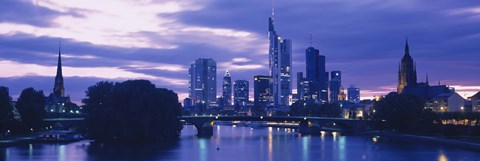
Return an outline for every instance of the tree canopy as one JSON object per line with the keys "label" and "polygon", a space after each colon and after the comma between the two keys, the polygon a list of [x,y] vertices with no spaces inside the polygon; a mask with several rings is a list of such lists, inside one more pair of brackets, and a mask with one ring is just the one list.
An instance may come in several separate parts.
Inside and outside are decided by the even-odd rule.
{"label": "tree canopy", "polygon": [[89,87],[86,93],[86,97],[83,101],[88,112],[86,120],[89,136],[96,141],[107,142],[141,142],[166,141],[178,139],[182,126],[178,117],[181,116],[181,104],[179,103],[177,94],[170,90],[163,88],[158,88],[153,84],[146,80],[131,80],[120,83],[100,82],[93,86]]}
{"label": "tree canopy", "polygon": [[8,88],[3,86],[0,86],[0,133],[4,131],[5,131],[9,122],[13,121],[14,116],[13,115],[13,109],[10,103],[11,101],[11,97],[10,97]]}
{"label": "tree canopy", "polygon": [[424,127],[428,127],[432,124],[433,120],[433,112],[429,109],[424,109],[424,103],[421,98],[412,95],[400,94],[392,93],[383,98],[379,101],[374,104],[374,110],[372,120],[378,123],[382,123],[383,128],[391,129],[400,132],[410,132],[417,131]]}
{"label": "tree canopy", "polygon": [[342,110],[339,105],[334,103],[332,104],[320,104],[302,100],[297,101],[291,105],[291,115],[300,116],[311,116],[330,117],[340,117]]}
{"label": "tree canopy", "polygon": [[45,96],[42,90],[36,90],[33,88],[25,88],[21,93],[19,97],[17,102],[16,107],[21,116],[21,123],[23,126],[23,132],[27,132],[31,129],[37,129],[42,128],[44,116],[45,116]]}

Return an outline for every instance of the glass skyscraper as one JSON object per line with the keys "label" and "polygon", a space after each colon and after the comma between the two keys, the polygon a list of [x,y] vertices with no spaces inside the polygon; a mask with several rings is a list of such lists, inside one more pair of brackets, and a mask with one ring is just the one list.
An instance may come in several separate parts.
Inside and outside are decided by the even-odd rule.
{"label": "glass skyscraper", "polygon": [[189,97],[196,103],[203,103],[208,104],[212,103],[216,101],[216,75],[217,77],[216,70],[216,62],[212,59],[200,58],[194,61],[196,62],[192,64],[189,70]]}

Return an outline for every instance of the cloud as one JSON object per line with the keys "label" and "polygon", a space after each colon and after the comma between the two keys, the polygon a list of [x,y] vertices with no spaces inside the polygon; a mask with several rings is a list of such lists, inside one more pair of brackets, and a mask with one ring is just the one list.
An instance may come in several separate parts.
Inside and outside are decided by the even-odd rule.
{"label": "cloud", "polygon": [[[68,77],[91,77],[107,79],[146,79],[160,81],[166,84],[179,85],[186,85],[188,81],[181,79],[176,79],[172,78],[162,77],[139,73],[130,72],[119,68],[113,67],[97,67],[93,68],[85,67],[73,67],[63,66],[63,76]],[[0,71],[0,77],[4,78],[13,77],[36,76],[55,76],[56,66],[46,66],[34,64],[26,64],[12,61],[4,60],[0,60],[0,67],[3,71]]]}

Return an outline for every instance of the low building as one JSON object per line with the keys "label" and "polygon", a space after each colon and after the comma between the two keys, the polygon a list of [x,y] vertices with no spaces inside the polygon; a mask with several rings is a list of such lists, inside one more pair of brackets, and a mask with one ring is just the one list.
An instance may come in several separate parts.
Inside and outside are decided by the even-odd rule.
{"label": "low building", "polygon": [[477,93],[470,97],[469,98],[471,101],[472,107],[472,111],[475,112],[480,112],[480,92],[477,92]]}
{"label": "low building", "polygon": [[456,92],[447,92],[438,95],[426,103],[426,108],[430,108],[431,109],[435,112],[458,112],[465,111],[464,104],[465,106],[465,99],[462,97]]}

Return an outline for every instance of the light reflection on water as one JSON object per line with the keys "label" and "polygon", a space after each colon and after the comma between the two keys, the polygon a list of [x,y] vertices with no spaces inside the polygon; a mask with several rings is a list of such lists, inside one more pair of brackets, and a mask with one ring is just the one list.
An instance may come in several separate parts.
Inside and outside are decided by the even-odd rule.
{"label": "light reflection on water", "polygon": [[411,143],[393,143],[381,142],[375,143],[369,138],[358,136],[345,136],[324,132],[319,136],[302,136],[290,129],[259,128],[223,126],[214,127],[214,136],[209,138],[199,138],[195,136],[196,130],[193,126],[185,126],[180,141],[170,145],[105,145],[93,144],[87,141],[65,144],[36,144],[24,145],[0,149],[0,160],[25,161],[35,160],[42,161],[52,160],[57,161],[112,160],[180,160],[218,161],[229,160],[264,161],[286,161],[295,160],[308,161],[313,160],[344,161],[359,161],[363,160],[376,161],[390,160],[394,161],[413,160],[435,160],[442,161],[465,160],[479,160],[480,153],[457,149]]}

